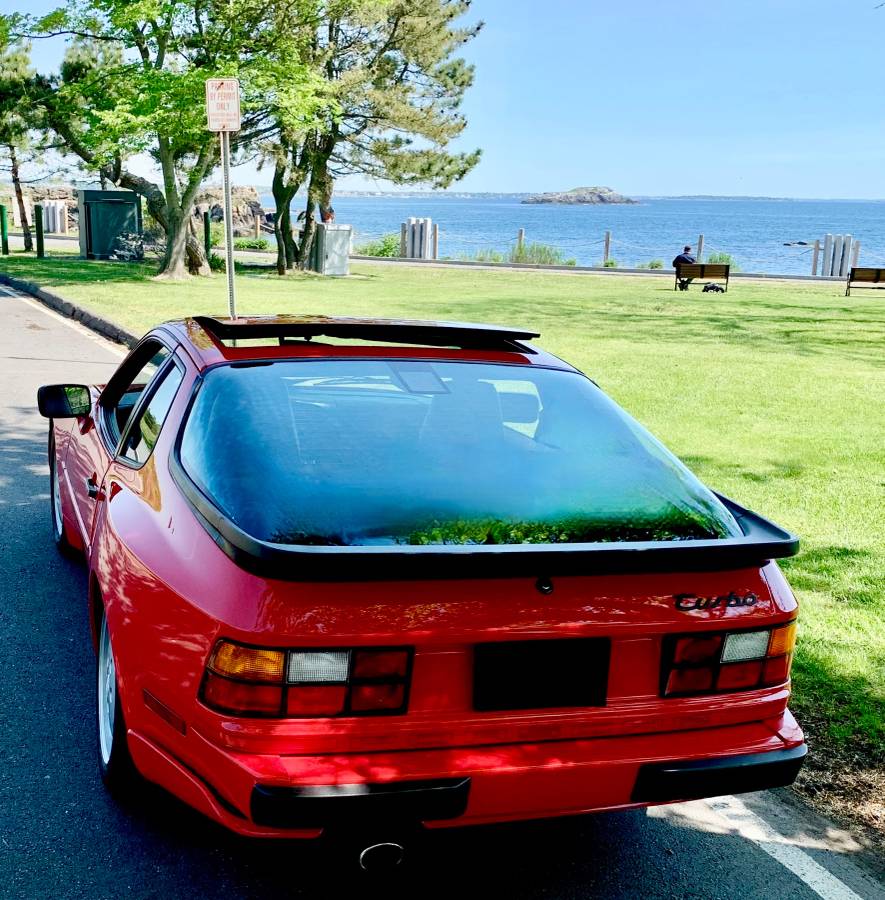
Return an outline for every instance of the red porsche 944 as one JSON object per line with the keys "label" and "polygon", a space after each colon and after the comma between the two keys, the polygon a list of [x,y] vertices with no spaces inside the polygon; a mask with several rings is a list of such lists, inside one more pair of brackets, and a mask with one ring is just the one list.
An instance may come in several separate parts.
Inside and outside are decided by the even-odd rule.
{"label": "red porsche 944", "polygon": [[53,385],[39,389],[39,410],[50,419],[51,522],[58,546],[84,554],[89,572],[89,605],[97,657],[97,760],[107,785],[123,791],[144,777],[241,835],[306,838],[356,823],[380,842],[400,828],[434,828],[583,813],[767,788],[792,783],[807,751],[802,732],[787,707],[798,604],[774,560],[796,553],[796,537],[708,488],[582,373],[532,345],[533,332],[479,325],[294,316],[230,319],[199,317],[160,325],[143,338],[105,386]]}

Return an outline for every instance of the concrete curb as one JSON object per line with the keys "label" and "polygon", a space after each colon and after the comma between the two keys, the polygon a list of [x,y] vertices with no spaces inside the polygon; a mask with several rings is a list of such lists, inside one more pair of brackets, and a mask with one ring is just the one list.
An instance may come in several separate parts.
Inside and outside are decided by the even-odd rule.
{"label": "concrete curb", "polygon": [[125,330],[109,320],[90,312],[51,292],[33,283],[21,280],[0,272],[0,283],[30,296],[62,315],[75,320],[91,330],[111,340],[131,348],[139,341],[139,337]]}

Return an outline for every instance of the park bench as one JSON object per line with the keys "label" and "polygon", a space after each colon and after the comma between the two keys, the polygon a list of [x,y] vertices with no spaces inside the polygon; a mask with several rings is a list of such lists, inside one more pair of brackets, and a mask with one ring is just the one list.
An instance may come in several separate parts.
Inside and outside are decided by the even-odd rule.
{"label": "park bench", "polygon": [[703,264],[699,263],[691,264],[682,263],[676,266],[675,275],[674,290],[678,289],[680,280],[688,279],[700,283],[708,283],[716,281],[724,281],[726,292],[728,288],[730,264]]}
{"label": "park bench", "polygon": [[850,295],[852,285],[873,288],[885,288],[885,268],[852,267],[849,272],[846,287],[845,297]]}

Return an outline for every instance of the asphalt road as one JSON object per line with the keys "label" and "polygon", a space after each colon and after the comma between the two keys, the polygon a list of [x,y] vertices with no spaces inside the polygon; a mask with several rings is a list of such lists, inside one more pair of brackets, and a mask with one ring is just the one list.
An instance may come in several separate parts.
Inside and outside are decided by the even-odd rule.
{"label": "asphalt road", "polygon": [[242,898],[354,896],[552,898],[625,897],[666,898],[885,898],[885,893],[851,836],[788,801],[789,792],[733,798],[567,820],[478,828],[435,834],[419,843],[408,867],[399,877],[376,883],[348,871],[351,858],[299,843],[248,841],[233,837],[161,792],[153,789],[123,809],[104,792],[97,770],[94,728],[94,665],[85,610],[86,577],[82,566],[57,556],[50,539],[45,423],[35,412],[35,391],[40,383],[104,381],[120,359],[120,350],[8,289],[0,288],[0,733],[0,898]]}

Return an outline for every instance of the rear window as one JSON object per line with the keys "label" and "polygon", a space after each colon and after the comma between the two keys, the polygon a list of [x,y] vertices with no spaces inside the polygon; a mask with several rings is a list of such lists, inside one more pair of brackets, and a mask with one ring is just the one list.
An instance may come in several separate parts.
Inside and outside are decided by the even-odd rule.
{"label": "rear window", "polygon": [[179,452],[188,475],[227,517],[254,538],[284,544],[321,545],[578,543],[735,537],[743,534],[729,511],[670,453],[583,375],[526,366],[446,362],[326,359],[216,368],[208,373],[186,423]]}

